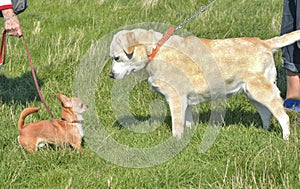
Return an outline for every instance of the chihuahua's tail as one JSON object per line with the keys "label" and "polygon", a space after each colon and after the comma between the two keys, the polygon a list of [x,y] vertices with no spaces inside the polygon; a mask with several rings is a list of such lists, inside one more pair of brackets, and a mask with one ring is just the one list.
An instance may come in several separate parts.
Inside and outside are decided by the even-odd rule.
{"label": "chihuahua's tail", "polygon": [[18,129],[21,131],[24,125],[24,121],[27,116],[32,113],[36,112],[41,108],[33,107],[29,107],[31,108],[27,108],[23,110],[20,116],[18,123]]}
{"label": "chihuahua's tail", "polygon": [[291,44],[295,43],[295,42],[300,40],[300,30],[299,30],[288,33],[281,36],[276,37],[269,39],[263,41],[270,46],[273,50],[275,52],[279,49],[285,46],[291,45]]}

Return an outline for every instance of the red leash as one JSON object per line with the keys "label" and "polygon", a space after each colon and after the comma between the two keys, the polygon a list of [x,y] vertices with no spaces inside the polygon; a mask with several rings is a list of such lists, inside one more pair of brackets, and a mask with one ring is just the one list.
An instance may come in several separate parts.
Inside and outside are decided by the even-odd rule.
{"label": "red leash", "polygon": [[[6,56],[6,31],[4,31],[2,35],[2,42],[0,52],[1,53],[0,56],[0,65],[4,65],[5,64]],[[2,55],[3,53],[3,57],[2,59]],[[4,53],[3,51],[4,49]]]}
{"label": "red leash", "polygon": [[[26,41],[24,37],[25,36],[22,36],[23,40],[25,46],[28,59],[30,64],[31,70],[35,85],[37,91],[39,95],[40,99],[44,105],[46,109],[52,118],[53,117],[54,117],[52,113],[47,105],[41,92],[38,83],[34,68],[30,54],[28,46]],[[5,64],[6,54],[6,31],[4,31],[2,35],[2,42],[0,52],[0,65],[4,65]],[[3,54],[3,59],[2,57]]]}

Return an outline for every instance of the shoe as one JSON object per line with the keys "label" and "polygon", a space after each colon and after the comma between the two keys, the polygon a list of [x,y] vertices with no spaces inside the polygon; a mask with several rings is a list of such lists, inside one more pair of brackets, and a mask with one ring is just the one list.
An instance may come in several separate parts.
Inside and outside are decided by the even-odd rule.
{"label": "shoe", "polygon": [[300,110],[300,100],[285,99],[284,103],[284,107],[287,109],[297,112],[299,112]]}

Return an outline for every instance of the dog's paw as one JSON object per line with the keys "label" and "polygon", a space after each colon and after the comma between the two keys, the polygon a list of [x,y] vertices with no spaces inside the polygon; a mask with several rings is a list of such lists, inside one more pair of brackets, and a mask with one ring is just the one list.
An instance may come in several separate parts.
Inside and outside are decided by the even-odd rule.
{"label": "dog's paw", "polygon": [[188,121],[186,121],[185,124],[186,127],[190,129],[192,128],[192,122]]}
{"label": "dog's paw", "polygon": [[288,139],[289,141],[289,137],[290,133],[284,133],[283,135],[283,139],[287,141]]}
{"label": "dog's paw", "polygon": [[173,136],[179,139],[181,139],[181,138],[183,134],[183,129],[184,131],[183,127],[181,127],[175,130],[173,130]]}

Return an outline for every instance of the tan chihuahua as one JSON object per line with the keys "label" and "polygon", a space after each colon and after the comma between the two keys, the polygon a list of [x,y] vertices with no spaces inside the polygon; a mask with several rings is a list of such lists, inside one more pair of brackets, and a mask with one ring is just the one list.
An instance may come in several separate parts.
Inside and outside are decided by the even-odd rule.
{"label": "tan chihuahua", "polygon": [[18,123],[18,127],[20,134],[18,138],[19,142],[22,146],[24,148],[31,152],[38,149],[38,147],[41,147],[48,143],[53,144],[59,145],[64,144],[70,144],[74,148],[80,151],[82,151],[81,145],[83,134],[82,124],[83,118],[81,114],[88,110],[88,106],[82,103],[81,99],[75,97],[69,98],[61,94],[56,95],[62,106],[62,119],[58,120],[45,120],[37,122],[24,125],[24,121],[27,116],[32,113],[37,112],[40,108],[33,107],[24,109],[21,114]]}

